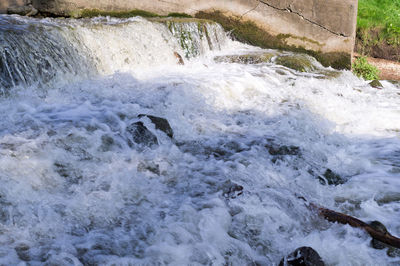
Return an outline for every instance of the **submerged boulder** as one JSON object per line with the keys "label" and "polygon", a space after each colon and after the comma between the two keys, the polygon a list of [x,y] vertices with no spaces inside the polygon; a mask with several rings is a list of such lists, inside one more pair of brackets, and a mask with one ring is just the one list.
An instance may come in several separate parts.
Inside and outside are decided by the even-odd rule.
{"label": "submerged boulder", "polygon": [[288,146],[282,145],[284,146],[272,145],[268,144],[264,146],[268,149],[269,154],[274,156],[279,155],[299,155],[300,153],[300,148],[296,146]]}
{"label": "submerged boulder", "polygon": [[173,131],[167,119],[150,115],[145,114],[142,114],[138,115],[139,118],[144,117],[148,117],[155,126],[155,128],[165,133],[168,137],[173,138]]}
{"label": "submerged boulder", "polygon": [[306,72],[314,70],[315,68],[312,62],[312,60],[310,56],[299,54],[295,54],[297,55],[286,55],[280,56],[276,58],[275,63],[300,72]]}
{"label": "submerged boulder", "polygon": [[286,256],[280,261],[279,266],[287,266],[285,265],[294,266],[324,266],[325,264],[320,256],[313,248],[309,247],[300,247],[290,254]]}
{"label": "submerged boulder", "polygon": [[140,172],[144,172],[148,171],[159,176],[161,173],[159,164],[157,164],[151,161],[143,161],[138,164],[137,169]]}
{"label": "submerged boulder", "polygon": [[20,260],[21,259],[23,261],[29,261],[31,260],[30,255],[30,246],[24,243],[21,243],[14,248]]}
{"label": "submerged boulder", "polygon": [[243,186],[239,185],[235,183],[230,180],[227,180],[227,181],[223,183],[221,188],[223,192],[223,196],[227,199],[234,199],[239,196],[243,194]]}
{"label": "submerged boulder", "polygon": [[129,143],[131,147],[132,145],[131,141],[135,142],[134,143],[150,147],[154,145],[158,145],[158,141],[156,136],[148,129],[146,127],[143,123],[143,122],[139,121],[139,122],[132,123],[131,125],[127,127],[126,131],[128,132],[129,136]]}
{"label": "submerged boulder", "polygon": [[327,169],[323,175],[324,176],[319,176],[318,178],[321,184],[324,185],[328,184],[329,185],[335,185],[344,184],[345,182],[341,176],[335,173],[330,169]]}

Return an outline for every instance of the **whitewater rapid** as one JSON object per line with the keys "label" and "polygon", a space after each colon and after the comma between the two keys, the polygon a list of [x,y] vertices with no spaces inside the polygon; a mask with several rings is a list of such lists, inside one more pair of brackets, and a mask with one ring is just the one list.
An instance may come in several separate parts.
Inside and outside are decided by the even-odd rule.
{"label": "whitewater rapid", "polygon": [[[327,265],[400,265],[400,257],[388,257],[385,250],[372,249],[368,234],[352,227],[327,222],[308,209],[299,197],[328,208],[354,216],[364,221],[380,220],[394,236],[400,236],[400,85],[383,80],[384,90],[375,89],[346,70],[331,76],[332,71],[313,61],[316,71],[301,73],[271,62],[255,64],[216,62],[214,56],[268,52],[277,53],[231,41],[218,24],[207,24],[208,38],[201,34],[198,23],[178,24],[175,30],[162,23],[136,18],[125,20],[105,18],[89,20],[24,19],[19,17],[0,16],[1,81],[0,116],[0,265],[277,265],[281,258],[301,246],[310,246],[318,252]],[[141,121],[157,138],[158,146],[129,145],[129,125]],[[151,115],[167,119],[174,133],[172,139],[156,128],[150,119],[140,114]],[[328,168],[342,177],[343,184],[323,185],[320,178]],[[186,65],[178,65],[174,51],[183,56]],[[290,152],[271,152],[285,146]],[[181,37],[190,31],[192,38]],[[186,46],[181,40],[189,40]]]}

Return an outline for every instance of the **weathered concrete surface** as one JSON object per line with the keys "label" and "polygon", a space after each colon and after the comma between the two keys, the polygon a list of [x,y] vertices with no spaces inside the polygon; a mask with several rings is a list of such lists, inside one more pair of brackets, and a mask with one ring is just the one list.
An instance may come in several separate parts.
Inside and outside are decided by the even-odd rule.
{"label": "weathered concrete surface", "polygon": [[[345,61],[350,62],[355,40],[355,35],[358,0],[213,0],[156,0],[150,1],[134,0],[33,0],[33,6],[41,12],[61,16],[79,16],[79,12],[85,9],[96,9],[104,11],[126,11],[138,9],[165,15],[172,12],[184,13],[194,15],[201,11],[212,13],[217,10],[226,16],[230,16],[244,22],[249,21],[253,22],[267,33],[281,38],[288,47],[299,47],[320,53],[339,53],[348,57]],[[0,0],[7,3],[15,0]]]}
{"label": "weathered concrete surface", "polygon": [[24,6],[28,4],[27,0],[0,0],[0,14],[3,13],[7,13],[7,9],[11,6],[17,6],[19,7]]}

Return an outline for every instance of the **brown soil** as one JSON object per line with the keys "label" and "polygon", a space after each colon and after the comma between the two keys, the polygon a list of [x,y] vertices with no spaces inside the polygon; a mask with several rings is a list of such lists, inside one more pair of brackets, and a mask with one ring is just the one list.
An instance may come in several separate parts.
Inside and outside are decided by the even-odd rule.
{"label": "brown soil", "polygon": [[358,29],[357,32],[355,47],[355,57],[362,55],[366,56],[369,63],[376,67],[380,70],[380,79],[391,80],[400,80],[400,46],[389,45],[382,35],[382,28],[377,27],[366,30]]}
{"label": "brown soil", "polygon": [[380,37],[380,33],[382,29],[378,28],[373,28],[367,31],[358,30],[356,39],[355,48],[355,52],[361,54],[369,56],[374,58],[378,58],[396,61],[400,62],[400,46],[389,45],[386,40],[382,40]]}
{"label": "brown soil", "polygon": [[[377,58],[369,57],[367,57],[367,61],[372,65],[376,67],[380,70],[380,74],[379,78],[382,80],[400,80],[400,62],[389,60]],[[360,56],[359,54],[354,54],[354,58],[356,58]]]}

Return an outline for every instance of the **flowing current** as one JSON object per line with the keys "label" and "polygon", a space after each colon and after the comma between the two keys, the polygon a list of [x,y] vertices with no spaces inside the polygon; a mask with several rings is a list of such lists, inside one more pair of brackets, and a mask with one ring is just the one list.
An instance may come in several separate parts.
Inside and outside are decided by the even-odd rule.
{"label": "flowing current", "polygon": [[[306,206],[304,200],[356,217],[367,222],[377,220],[385,224],[391,234],[400,237],[400,85],[383,80],[384,89],[378,90],[348,72],[324,68],[313,59],[303,55],[311,64],[308,72],[299,72],[278,64],[278,57],[299,56],[284,52],[260,49],[232,41],[217,23],[179,19],[161,20],[96,18],[91,20],[29,19],[16,16],[0,16],[0,265],[278,265],[280,259],[302,245],[316,249],[327,265],[400,265],[400,257],[387,255],[387,250],[372,249],[367,233],[349,226],[326,222]],[[166,118],[172,130],[160,127],[155,117]],[[270,55],[270,60],[256,60],[266,54]],[[185,65],[178,64],[181,55]]]}

